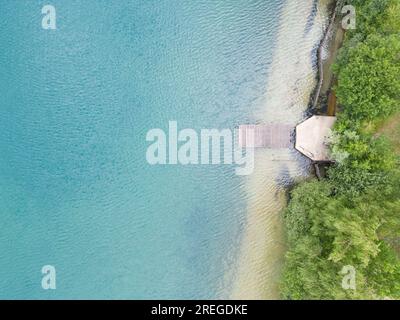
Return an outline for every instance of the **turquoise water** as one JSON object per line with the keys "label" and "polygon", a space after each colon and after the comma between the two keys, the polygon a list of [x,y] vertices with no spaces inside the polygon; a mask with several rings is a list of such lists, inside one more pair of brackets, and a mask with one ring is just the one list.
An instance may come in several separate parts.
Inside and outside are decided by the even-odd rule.
{"label": "turquoise water", "polygon": [[[176,120],[181,128],[233,128],[238,124],[253,121],[252,112],[262,106],[276,35],[279,13],[284,1],[276,0],[241,1],[237,0],[107,0],[52,0],[57,12],[57,31],[41,29],[41,8],[48,2],[39,0],[0,0],[0,298],[58,299],[63,298],[160,298],[227,298],[234,279],[234,273],[246,212],[246,201],[243,188],[245,178],[236,176],[234,166],[150,166],[146,161],[146,132],[153,128],[167,128],[169,120]],[[57,269],[57,291],[44,291],[41,287],[41,267],[50,264]]]}

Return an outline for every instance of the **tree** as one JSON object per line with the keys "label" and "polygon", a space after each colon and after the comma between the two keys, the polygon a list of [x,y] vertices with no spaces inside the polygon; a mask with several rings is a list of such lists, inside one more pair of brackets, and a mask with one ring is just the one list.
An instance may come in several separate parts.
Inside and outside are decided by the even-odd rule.
{"label": "tree", "polygon": [[[337,90],[339,101],[344,109],[339,115],[331,141],[332,156],[337,160],[337,164],[328,170],[328,179],[320,181],[313,180],[301,183],[291,191],[289,204],[284,214],[287,231],[288,249],[282,280],[282,296],[288,299],[369,299],[400,298],[400,260],[386,240],[399,238],[400,234],[400,167],[388,140],[376,136],[364,127],[369,123],[374,127],[376,122],[392,113],[399,101],[400,83],[400,0],[347,0],[346,2],[357,6],[358,29],[351,32],[334,68],[339,80]],[[351,266],[356,272],[356,290],[346,290],[342,285],[341,269],[345,266]]]}
{"label": "tree", "polygon": [[349,48],[341,54],[334,68],[334,70],[338,77],[338,85],[336,89],[339,102],[344,107],[344,115],[355,121],[372,120],[386,117],[392,113],[398,105],[398,101],[400,89],[400,58],[399,54],[400,48],[400,38],[397,34],[386,37],[378,35],[371,35],[363,42],[359,43],[353,47]]}
{"label": "tree", "polygon": [[353,37],[357,34],[356,38],[361,39],[365,39],[368,35],[375,34],[379,34],[386,35],[396,33],[400,30],[400,0],[347,0],[346,3],[352,5],[356,8],[357,16],[357,26],[356,30],[350,30],[350,36]]}

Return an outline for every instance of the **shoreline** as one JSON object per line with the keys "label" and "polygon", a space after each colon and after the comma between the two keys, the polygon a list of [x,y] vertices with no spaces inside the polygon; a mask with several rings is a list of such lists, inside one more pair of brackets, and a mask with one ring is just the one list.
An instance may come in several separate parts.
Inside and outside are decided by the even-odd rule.
{"label": "shoreline", "polygon": [[334,86],[338,82],[332,70],[332,66],[335,62],[338,56],[340,50],[343,45],[345,37],[345,31],[341,26],[341,20],[338,19],[338,11],[339,1],[333,0],[331,5],[332,14],[331,12],[330,24],[325,36],[319,48],[318,56],[319,62],[318,61],[319,69],[319,83],[312,97],[313,104],[311,108],[313,115],[322,115],[334,116],[336,112],[336,94],[334,90]]}
{"label": "shoreline", "polygon": [[[235,280],[230,299],[280,299],[279,283],[286,249],[283,218],[281,213],[287,202],[286,196],[288,187],[296,180],[309,176],[311,172],[311,165],[302,163],[301,158],[290,150],[257,150],[255,157],[256,164],[254,173],[246,183],[246,191],[248,195],[247,224],[244,231]],[[301,4],[294,0],[289,0],[283,9],[274,60],[269,77],[266,98],[267,104],[257,117],[265,122],[278,121],[290,124],[295,127],[297,123],[303,120],[311,102],[312,94],[317,84],[316,75],[317,71],[314,67],[315,60],[310,58],[310,54],[323,37],[330,15],[328,11],[330,0],[324,0],[318,1],[313,23],[307,32],[304,32],[313,14],[315,2],[311,0]],[[282,185],[276,182],[282,180],[282,171],[286,178],[286,182]],[[271,161],[271,157],[278,157],[278,161]],[[290,18],[292,23],[286,23]],[[303,37],[297,36],[303,33]]]}
{"label": "shoreline", "polygon": [[[342,24],[342,18],[331,22],[337,27],[327,51],[331,55],[324,58],[320,73],[320,89],[323,84],[326,93],[320,96],[318,90],[313,104],[320,107],[311,111],[331,115],[338,115],[338,123],[333,129],[334,138],[329,144],[332,160],[328,173],[321,182],[316,179],[308,180],[296,185],[291,194],[285,222],[288,233],[289,250],[282,280],[282,298],[294,300],[390,300],[400,298],[398,286],[400,262],[395,240],[399,235],[395,213],[400,211],[398,199],[400,191],[397,141],[400,134],[398,113],[395,106],[398,101],[397,93],[400,81],[397,77],[399,61],[396,51],[400,44],[398,37],[400,5],[397,1],[389,1],[372,13],[369,4],[359,3],[356,8],[362,28],[346,34],[350,20]],[[354,271],[352,285],[343,285],[348,266]],[[336,3],[336,9],[341,8],[341,3]],[[385,134],[379,130],[386,126]],[[337,56],[342,45],[344,50]],[[388,73],[381,73],[383,67]],[[373,96],[363,93],[377,93]]]}
{"label": "shoreline", "polygon": [[[332,46],[332,38],[337,35],[333,30],[337,22],[336,20],[337,14],[338,5],[338,1],[332,1],[332,3],[328,5],[333,7],[329,9],[333,10],[332,11],[329,24],[324,36],[318,48],[317,54],[318,64],[318,75],[319,79],[316,91],[311,99],[313,102],[312,106],[312,110],[316,110],[317,106],[320,101],[321,94],[326,86],[327,79],[326,78],[327,74],[329,76],[330,63],[324,63],[325,61],[330,59],[334,55],[335,46]],[[328,51],[328,57],[324,60],[324,53]],[[325,88],[327,90],[329,88]]]}

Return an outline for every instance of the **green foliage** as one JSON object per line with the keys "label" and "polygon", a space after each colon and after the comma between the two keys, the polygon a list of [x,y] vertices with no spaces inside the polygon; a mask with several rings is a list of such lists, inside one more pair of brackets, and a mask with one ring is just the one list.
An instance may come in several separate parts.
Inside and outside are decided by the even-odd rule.
{"label": "green foliage", "polygon": [[[398,200],[398,189],[390,181],[386,188],[380,192],[367,192],[348,202],[347,196],[335,196],[333,192],[334,186],[328,181],[311,181],[300,185],[291,192],[292,197],[285,214],[286,226],[288,230],[288,243],[290,248],[286,257],[286,265],[283,276],[282,294],[285,298],[298,299],[371,299],[388,297],[399,298],[400,272],[400,262],[392,251],[381,239],[383,235],[388,236],[387,230],[393,236],[400,236],[400,204]],[[340,270],[347,265],[355,266],[357,273],[357,292],[342,289]]]}
{"label": "green foliage", "polygon": [[[292,191],[289,205],[285,212],[285,220],[289,247],[282,279],[282,297],[289,299],[376,299],[391,298],[400,299],[400,261],[393,249],[384,239],[398,239],[400,235],[400,172],[398,160],[389,141],[365,128],[375,128],[378,122],[392,114],[400,104],[400,0],[346,0],[347,4],[357,6],[357,30],[349,32],[344,46],[334,67],[334,71],[338,77],[337,93],[342,109],[331,140],[331,153],[337,163],[328,170],[328,180],[303,182]],[[347,265],[355,267],[357,291],[342,289],[341,269]]]}
{"label": "green foliage", "polygon": [[340,56],[334,69],[338,76],[337,96],[340,104],[343,106],[345,115],[351,119],[358,120],[369,120],[379,118],[384,118],[392,114],[398,105],[398,101],[400,88],[400,37],[396,35],[387,36],[371,35],[364,42],[360,42],[353,47],[348,48]]}
{"label": "green foliage", "polygon": [[368,188],[383,186],[387,183],[388,175],[384,173],[380,172],[371,172],[361,169],[355,169],[345,165],[341,166],[336,165],[330,168],[328,172],[328,176],[333,186],[334,193],[338,195],[346,195],[350,200],[358,196]]}
{"label": "green foliage", "polygon": [[384,137],[372,137],[364,134],[364,135],[351,130],[346,130],[339,134],[336,142],[332,144],[332,154],[335,160],[335,156],[341,153],[348,155],[338,163],[343,165],[344,164],[353,169],[360,169],[367,170],[372,172],[377,171],[388,171],[394,169],[397,163],[397,159],[393,152],[393,149],[389,141]]}
{"label": "green foliage", "polygon": [[289,244],[295,244],[298,239],[302,236],[307,235],[310,231],[312,223],[309,219],[310,215],[313,216],[318,215],[318,213],[326,207],[329,195],[333,192],[331,186],[328,182],[323,182],[313,181],[313,182],[301,184],[291,192],[291,200],[285,215],[286,223],[289,228],[287,231]]}
{"label": "green foliage", "polygon": [[299,300],[302,299],[331,299],[335,296],[339,296],[342,291],[340,287],[341,280],[340,269],[329,261],[320,257],[321,252],[323,248],[316,237],[308,236],[302,236],[291,250],[287,253],[286,262],[286,267],[283,276],[282,296],[287,299]]}
{"label": "green foliage", "polygon": [[368,279],[372,282],[371,284],[375,289],[378,296],[383,297],[387,297],[400,298],[400,265],[396,256],[394,252],[383,240],[380,244],[380,250],[378,255],[373,259],[368,267],[365,272],[366,272]]}
{"label": "green foliage", "polygon": [[345,3],[355,6],[356,10],[357,26],[356,30],[350,32],[350,36],[353,37],[358,33],[362,38],[372,34],[380,34],[384,35],[396,33],[400,28],[400,0],[349,0]]}

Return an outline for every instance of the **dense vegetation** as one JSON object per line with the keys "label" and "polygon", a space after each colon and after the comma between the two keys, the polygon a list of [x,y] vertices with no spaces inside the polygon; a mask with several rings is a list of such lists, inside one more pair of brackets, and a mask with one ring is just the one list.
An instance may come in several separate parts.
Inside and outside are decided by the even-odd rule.
{"label": "dense vegetation", "polygon": [[[393,146],[393,141],[380,134],[379,127],[389,118],[397,119],[400,105],[400,0],[351,0],[345,2],[357,8],[357,29],[347,32],[344,45],[333,69],[338,79],[336,90],[341,109],[331,142],[331,151],[336,163],[329,169],[327,178],[321,181],[313,180],[301,183],[291,193],[290,202],[285,214],[288,243],[288,250],[282,282],[282,296],[288,299],[400,299],[400,260],[390,241],[400,237],[400,174],[399,157]],[[356,290],[345,290],[342,286],[343,275],[341,271],[344,266],[353,266],[356,271]]]}

